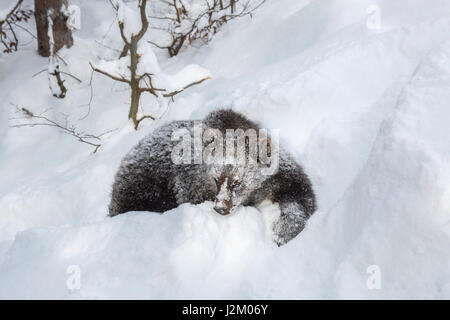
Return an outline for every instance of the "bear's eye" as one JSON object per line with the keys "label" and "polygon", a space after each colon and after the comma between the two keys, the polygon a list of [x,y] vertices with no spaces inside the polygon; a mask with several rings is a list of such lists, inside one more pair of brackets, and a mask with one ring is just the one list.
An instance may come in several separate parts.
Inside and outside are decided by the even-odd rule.
{"label": "bear's eye", "polygon": [[241,184],[240,181],[236,180],[237,181],[233,181],[231,185],[232,187],[236,187],[240,185]]}

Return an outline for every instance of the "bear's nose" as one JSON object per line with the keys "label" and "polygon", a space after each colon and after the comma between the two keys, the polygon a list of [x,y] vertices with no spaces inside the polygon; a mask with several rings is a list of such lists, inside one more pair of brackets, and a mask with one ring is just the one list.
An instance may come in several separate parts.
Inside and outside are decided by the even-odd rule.
{"label": "bear's nose", "polygon": [[214,210],[220,214],[222,215],[226,215],[226,212],[224,208],[220,207],[214,207]]}

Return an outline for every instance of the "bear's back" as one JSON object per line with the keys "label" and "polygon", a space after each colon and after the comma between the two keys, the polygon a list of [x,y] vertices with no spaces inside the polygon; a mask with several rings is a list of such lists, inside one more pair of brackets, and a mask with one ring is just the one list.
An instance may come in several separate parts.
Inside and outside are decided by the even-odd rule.
{"label": "bear's back", "polygon": [[255,123],[244,116],[229,109],[220,109],[209,114],[203,121],[206,126],[217,129],[225,133],[226,129],[234,129],[232,130],[241,129],[245,130],[251,129],[258,130],[259,126]]}
{"label": "bear's back", "polygon": [[150,134],[146,136],[134,147],[129,152],[123,159],[116,174],[113,186],[111,203],[109,207],[110,216],[112,216],[129,211],[151,210],[159,212],[163,212],[176,206],[176,197],[168,187],[172,177],[181,174],[177,171],[181,169],[179,166],[174,166],[171,159],[171,153],[174,146],[177,142],[172,140],[172,134],[175,130],[182,129],[192,130],[194,121],[174,121],[158,128]]}

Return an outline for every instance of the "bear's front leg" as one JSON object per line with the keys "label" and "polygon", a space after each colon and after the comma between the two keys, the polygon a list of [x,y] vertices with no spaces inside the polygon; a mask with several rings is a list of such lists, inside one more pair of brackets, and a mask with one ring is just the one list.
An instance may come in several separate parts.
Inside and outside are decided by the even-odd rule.
{"label": "bear's front leg", "polygon": [[216,190],[216,186],[213,179],[208,177],[207,175],[194,167],[192,170],[178,173],[178,175],[174,177],[170,187],[175,195],[178,205],[185,203],[199,204],[205,201],[214,201]]}
{"label": "bear's front leg", "polygon": [[279,202],[281,213],[279,219],[274,223],[273,230],[275,234],[275,241],[278,246],[284,245],[298,235],[303,229],[309,216],[302,205],[296,202]]}

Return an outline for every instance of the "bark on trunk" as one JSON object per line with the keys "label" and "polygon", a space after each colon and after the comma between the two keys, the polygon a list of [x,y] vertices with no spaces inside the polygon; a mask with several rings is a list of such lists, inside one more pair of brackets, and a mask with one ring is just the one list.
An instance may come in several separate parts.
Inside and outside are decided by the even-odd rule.
{"label": "bark on trunk", "polygon": [[41,56],[48,57],[50,54],[50,50],[48,32],[48,23],[47,16],[49,10],[53,10],[53,23],[54,47],[55,53],[66,44],[67,48],[72,46],[73,42],[71,30],[66,25],[67,18],[62,11],[67,7],[67,0],[35,0],[35,14],[37,31],[38,45],[38,51]]}
{"label": "bark on trunk", "polygon": [[130,74],[131,98],[131,102],[129,114],[129,119],[132,119],[136,129],[139,123],[137,119],[137,115],[139,108],[139,103],[141,91],[140,92],[139,81],[136,74],[137,70],[138,61],[137,44],[138,41],[136,39],[132,39],[129,47],[130,55]]}

